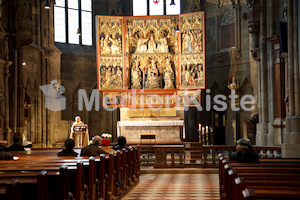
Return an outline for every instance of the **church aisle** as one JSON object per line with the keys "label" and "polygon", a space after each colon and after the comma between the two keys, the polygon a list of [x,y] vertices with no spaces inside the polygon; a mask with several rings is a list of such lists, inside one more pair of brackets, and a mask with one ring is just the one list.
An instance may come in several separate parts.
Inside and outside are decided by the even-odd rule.
{"label": "church aisle", "polygon": [[219,199],[219,186],[218,174],[144,174],[140,176],[140,180],[139,184],[122,199],[125,200],[197,200],[215,200]]}

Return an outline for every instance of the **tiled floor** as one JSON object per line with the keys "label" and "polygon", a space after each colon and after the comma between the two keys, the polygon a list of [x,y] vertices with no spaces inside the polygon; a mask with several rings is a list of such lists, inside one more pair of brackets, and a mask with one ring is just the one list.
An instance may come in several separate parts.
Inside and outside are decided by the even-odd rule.
{"label": "tiled floor", "polygon": [[122,200],[197,200],[215,200],[219,199],[218,174],[145,174],[140,177],[140,181],[137,186],[130,191]]}

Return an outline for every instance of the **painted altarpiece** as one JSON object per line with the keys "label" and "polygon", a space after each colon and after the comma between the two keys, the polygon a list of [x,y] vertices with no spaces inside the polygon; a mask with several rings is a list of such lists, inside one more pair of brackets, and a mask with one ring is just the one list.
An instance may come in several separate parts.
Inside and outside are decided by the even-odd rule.
{"label": "painted altarpiece", "polygon": [[[172,107],[179,105],[182,106],[186,103],[183,99],[185,89],[189,91],[189,97],[196,93],[196,89],[205,89],[205,59],[204,12],[187,14],[163,16],[121,17],[105,16],[97,16],[97,64],[98,84],[99,90],[104,92],[103,99],[107,107],[116,106],[120,107],[143,106],[150,103],[154,106],[160,106],[168,104]],[[111,99],[110,96],[118,96],[120,99]],[[200,94],[196,98],[200,100]],[[177,31],[179,26],[180,32]]]}

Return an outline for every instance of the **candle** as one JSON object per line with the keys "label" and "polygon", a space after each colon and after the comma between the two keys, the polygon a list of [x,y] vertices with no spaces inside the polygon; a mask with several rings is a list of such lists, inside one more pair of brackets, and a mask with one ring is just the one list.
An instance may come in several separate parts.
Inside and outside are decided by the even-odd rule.
{"label": "candle", "polygon": [[202,127],[202,133],[204,133],[205,129],[204,131],[204,127]]}
{"label": "candle", "polygon": [[199,124],[199,129],[197,130],[201,131],[201,124]]}
{"label": "candle", "polygon": [[208,132],[208,126],[206,126],[206,132]]}

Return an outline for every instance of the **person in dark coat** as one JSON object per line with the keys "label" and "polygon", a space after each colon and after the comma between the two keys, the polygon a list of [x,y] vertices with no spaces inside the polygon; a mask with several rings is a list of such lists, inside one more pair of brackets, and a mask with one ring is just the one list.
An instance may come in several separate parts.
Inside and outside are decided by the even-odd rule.
{"label": "person in dark coat", "polygon": [[236,150],[236,151],[230,154],[229,159],[229,160],[241,162],[246,163],[250,163],[255,161],[259,161],[259,158],[257,154],[252,147],[252,145],[250,141],[243,139],[238,140]]}
{"label": "person in dark coat", "polygon": [[79,154],[72,149],[75,147],[75,141],[72,139],[67,139],[65,142],[65,148],[57,154],[59,155],[57,156],[76,156]]}
{"label": "person in dark coat", "polygon": [[7,141],[0,141],[0,160],[13,160],[13,154],[7,151],[10,149],[7,148],[8,144],[7,146]]}
{"label": "person in dark coat", "polygon": [[126,138],[123,136],[119,136],[117,139],[117,141],[118,143],[114,145],[113,145],[112,149],[116,150],[114,151],[118,150],[122,150],[123,148],[127,149],[128,147],[128,145],[126,143]]}
{"label": "person in dark coat", "polygon": [[20,140],[20,137],[16,135],[13,137],[13,140],[14,144],[9,147],[9,151],[25,151],[23,146],[19,144]]}
{"label": "person in dark coat", "polygon": [[103,149],[99,148],[99,147],[101,143],[101,137],[98,135],[97,135],[92,138],[92,144],[89,145],[85,147],[81,150],[81,156],[99,156],[101,154],[105,154],[105,151]]}

